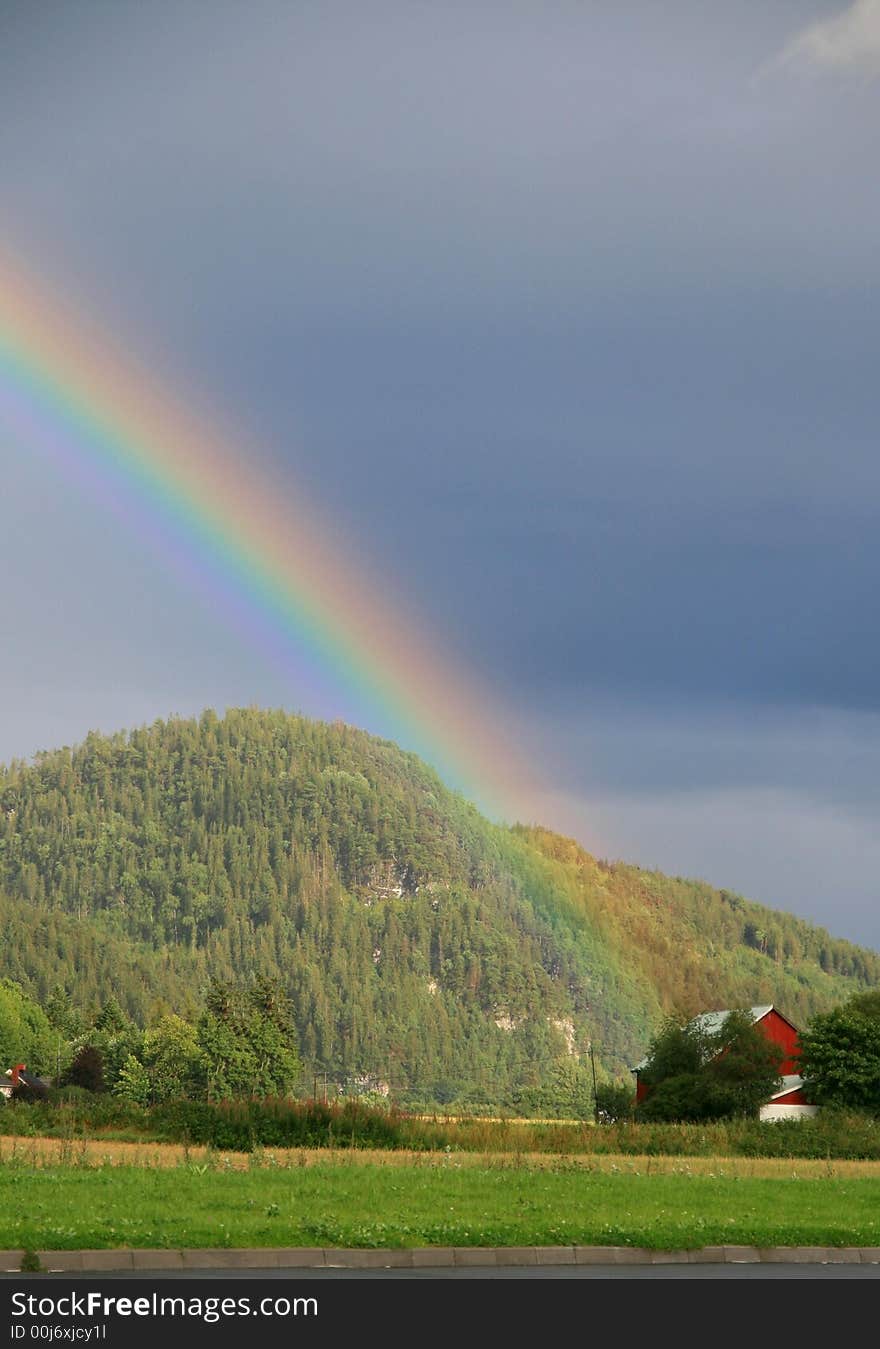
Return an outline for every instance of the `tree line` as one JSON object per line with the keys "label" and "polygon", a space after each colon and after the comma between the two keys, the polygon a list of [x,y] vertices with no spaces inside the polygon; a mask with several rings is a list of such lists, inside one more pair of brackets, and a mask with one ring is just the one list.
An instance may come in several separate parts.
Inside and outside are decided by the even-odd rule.
{"label": "tree line", "polygon": [[880,985],[879,957],[803,923],[709,886],[592,858],[577,845],[541,829],[493,825],[413,755],[346,725],[315,722],[283,713],[246,709],[162,722],[127,733],[104,735],[0,769],[0,952],[5,966],[42,1007],[61,995],[90,1027],[112,999],[140,1033],[152,1032],[169,1015],[196,1026],[210,985],[267,981],[281,988],[291,1007],[292,1045],[307,1077],[321,1071],[340,1081],[373,1077],[398,1093],[439,1101],[579,1104],[584,1098],[588,1049],[594,1047],[601,1072],[617,1076],[641,1055],[650,1030],[672,1011],[696,1012],[718,1003],[777,1002],[802,1023],[855,991]]}

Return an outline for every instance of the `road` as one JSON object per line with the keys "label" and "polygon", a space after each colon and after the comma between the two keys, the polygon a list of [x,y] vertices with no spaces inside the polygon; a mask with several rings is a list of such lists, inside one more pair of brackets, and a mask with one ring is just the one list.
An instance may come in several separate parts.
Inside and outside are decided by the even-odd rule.
{"label": "road", "polygon": [[[255,1279],[306,1282],[343,1279],[394,1280],[400,1279],[457,1280],[568,1280],[575,1279],[606,1280],[635,1279],[666,1280],[744,1280],[791,1279],[815,1281],[880,1279],[880,1264],[778,1264],[744,1263],[737,1264],[613,1266],[607,1265],[535,1267],[424,1268],[416,1270],[392,1269],[209,1269],[178,1271],[116,1271],[75,1275],[75,1281],[147,1280],[153,1283],[178,1280],[206,1279],[224,1282]],[[27,1275],[27,1280],[50,1281],[56,1278],[72,1279],[70,1274]],[[0,1278],[21,1280],[23,1275],[3,1272]]]}

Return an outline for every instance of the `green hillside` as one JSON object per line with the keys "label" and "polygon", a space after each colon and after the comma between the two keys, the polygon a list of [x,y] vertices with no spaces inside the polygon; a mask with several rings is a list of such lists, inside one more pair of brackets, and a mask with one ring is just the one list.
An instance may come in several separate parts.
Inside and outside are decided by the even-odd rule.
{"label": "green hillside", "polygon": [[413,755],[346,725],[316,723],[280,712],[241,710],[101,737],[0,769],[0,969],[45,1002],[58,984],[89,1015],[112,994],[141,1023],[169,1009],[192,1015],[209,978],[263,974],[283,980],[293,999],[300,1052],[306,1064],[342,1076],[374,1075],[427,1098],[512,1100],[584,1074],[590,1039],[605,1070],[617,1075],[642,1054],[664,1011],[773,1001],[800,1023],[862,987],[880,985],[880,958],[802,922],[702,884],[596,860],[570,841],[536,828],[504,829],[486,820]]}

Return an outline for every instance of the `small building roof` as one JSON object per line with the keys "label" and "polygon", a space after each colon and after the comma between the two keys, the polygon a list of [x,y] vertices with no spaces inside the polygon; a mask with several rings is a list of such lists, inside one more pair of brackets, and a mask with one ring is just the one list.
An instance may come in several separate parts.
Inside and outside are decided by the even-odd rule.
{"label": "small building roof", "polygon": [[48,1081],[38,1075],[23,1070],[19,1075],[19,1081],[27,1085],[46,1087],[50,1085]]}

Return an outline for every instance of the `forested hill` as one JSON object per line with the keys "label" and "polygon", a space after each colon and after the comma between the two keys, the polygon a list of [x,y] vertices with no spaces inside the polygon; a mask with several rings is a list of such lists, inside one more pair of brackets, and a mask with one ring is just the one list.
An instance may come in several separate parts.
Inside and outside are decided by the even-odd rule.
{"label": "forested hill", "polygon": [[570,841],[534,828],[505,829],[488,822],[413,755],[346,725],[317,723],[278,712],[244,710],[164,723],[49,753],[0,770],[0,969],[45,1001],[60,983],[74,1004],[91,1013],[112,994],[141,1022],[169,1009],[192,1015],[208,978],[263,974],[281,979],[292,995],[305,1064],[356,1077],[370,1073],[439,1100],[464,1095],[499,1101],[578,1077],[591,1038],[604,1068],[617,1074],[642,1054],[664,1011],[773,1002],[801,1023],[862,987],[880,985],[880,958],[800,921],[704,885],[595,860]]}

